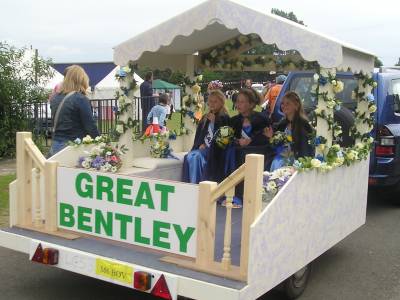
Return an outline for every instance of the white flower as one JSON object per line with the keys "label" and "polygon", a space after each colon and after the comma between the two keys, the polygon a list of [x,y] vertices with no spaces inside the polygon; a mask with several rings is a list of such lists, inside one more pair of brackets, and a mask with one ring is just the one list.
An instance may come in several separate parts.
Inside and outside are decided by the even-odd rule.
{"label": "white flower", "polygon": [[122,69],[124,72],[129,73],[131,72],[131,70],[129,66],[124,66]]}
{"label": "white flower", "polygon": [[268,182],[266,186],[266,190],[269,192],[275,192],[277,187],[276,183],[272,180]]}
{"label": "white flower", "polygon": [[82,143],[90,143],[94,140],[91,138],[92,137],[88,135],[84,137],[82,141],[84,142]]}
{"label": "white flower", "polygon": [[341,129],[334,129],[334,137],[337,137],[343,133]]}
{"label": "white flower", "polygon": [[112,166],[111,169],[112,174],[113,173],[117,172],[117,167],[116,166]]}
{"label": "white flower", "polygon": [[215,48],[210,54],[210,56],[214,58],[218,55],[218,52]]}
{"label": "white flower", "polygon": [[330,171],[334,168],[326,163],[322,163],[320,166],[321,171],[326,172]]}
{"label": "white flower", "polygon": [[377,83],[375,80],[373,83],[373,87],[376,88],[378,84]]}
{"label": "white flower", "polygon": [[374,141],[375,140],[371,137],[370,136],[367,140],[368,145],[369,144],[372,144]]}
{"label": "white flower", "polygon": [[318,73],[315,73],[313,77],[314,81],[317,82],[318,81],[320,77]]}
{"label": "white flower", "polygon": [[96,142],[98,142],[103,138],[101,136],[97,136],[95,139]]}
{"label": "white flower", "polygon": [[372,106],[369,106],[368,110],[371,114],[372,113],[376,112],[377,108],[375,105],[370,105]]}
{"label": "white flower", "polygon": [[104,164],[104,166],[106,170],[107,171],[111,170],[112,166],[112,165],[107,162]]}
{"label": "white flower", "polygon": [[107,172],[107,169],[105,165],[103,165],[100,167],[100,171],[103,172]]}
{"label": "white flower", "polygon": [[355,147],[357,149],[362,149],[364,147],[363,143],[360,143],[360,142],[356,144]]}
{"label": "white flower", "polygon": [[74,141],[74,143],[79,145],[80,143],[81,145],[81,141],[82,142],[80,138],[76,138]]}
{"label": "white flower", "polygon": [[98,144],[98,147],[101,149],[105,147],[106,145],[106,143],[102,142]]}
{"label": "white flower", "polygon": [[331,148],[337,152],[340,150],[340,145],[338,144],[334,144],[334,146],[333,144]]}
{"label": "white flower", "polygon": [[116,131],[121,134],[124,133],[124,126],[122,124],[118,124],[116,127]]}
{"label": "white flower", "polygon": [[91,155],[100,155],[101,151],[99,147],[93,147],[90,152]]}
{"label": "white flower", "polygon": [[319,107],[318,107],[313,111],[317,114],[321,114],[322,113],[322,109]]}
{"label": "white flower", "polygon": [[222,127],[220,130],[221,136],[224,137],[228,136],[229,132],[229,131],[228,127]]}
{"label": "white flower", "polygon": [[87,169],[90,168],[90,162],[86,160],[85,159],[82,163],[82,167]]}
{"label": "white flower", "polygon": [[321,165],[321,161],[317,159],[315,159],[315,158],[311,160],[311,166],[314,168],[319,168]]}
{"label": "white flower", "polygon": [[319,144],[317,147],[320,152],[323,152],[325,149],[326,145],[324,144]]}
{"label": "white flower", "polygon": [[337,81],[335,86],[334,84],[333,90],[335,93],[339,93],[343,91],[344,87],[344,83],[342,81]]}
{"label": "white flower", "polygon": [[108,152],[107,150],[106,155],[111,156],[112,154],[109,150]]}
{"label": "white flower", "polygon": [[337,85],[337,81],[336,80],[332,80],[331,83],[334,87],[335,86]]}
{"label": "white flower", "polygon": [[198,75],[197,78],[198,81],[202,81],[203,79],[203,75]]}

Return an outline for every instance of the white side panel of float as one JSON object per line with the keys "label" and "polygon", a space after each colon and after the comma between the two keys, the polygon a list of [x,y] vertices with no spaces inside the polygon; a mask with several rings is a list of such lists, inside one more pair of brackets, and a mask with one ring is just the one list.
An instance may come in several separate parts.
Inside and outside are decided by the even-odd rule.
{"label": "white side panel of float", "polygon": [[355,164],[349,167],[341,167],[327,173],[321,173],[314,171],[295,174],[291,179],[260,215],[258,219],[252,224],[250,232],[249,267],[248,280],[249,286],[242,291],[241,299],[255,299],[281,282],[312,261],[365,223],[368,186],[368,171],[369,161],[367,160]]}

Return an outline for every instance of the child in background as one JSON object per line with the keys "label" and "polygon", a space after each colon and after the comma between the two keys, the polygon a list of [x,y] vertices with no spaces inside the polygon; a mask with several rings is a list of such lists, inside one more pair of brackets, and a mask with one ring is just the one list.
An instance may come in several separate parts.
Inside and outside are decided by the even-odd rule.
{"label": "child in background", "polygon": [[169,98],[167,94],[160,94],[159,97],[159,102],[157,105],[153,106],[147,117],[147,124],[149,125],[146,130],[145,135],[149,135],[152,133],[157,133],[164,128],[166,124],[165,123],[167,112],[166,108],[169,100]]}

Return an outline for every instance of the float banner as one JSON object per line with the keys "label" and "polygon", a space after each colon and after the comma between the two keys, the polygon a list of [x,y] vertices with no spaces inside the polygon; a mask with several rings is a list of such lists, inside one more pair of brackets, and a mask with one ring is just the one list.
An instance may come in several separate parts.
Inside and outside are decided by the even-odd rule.
{"label": "float banner", "polygon": [[65,229],[136,245],[192,257],[196,257],[196,235],[198,204],[198,185],[140,177],[135,177],[63,167],[59,167],[57,174],[57,197],[58,227]]}

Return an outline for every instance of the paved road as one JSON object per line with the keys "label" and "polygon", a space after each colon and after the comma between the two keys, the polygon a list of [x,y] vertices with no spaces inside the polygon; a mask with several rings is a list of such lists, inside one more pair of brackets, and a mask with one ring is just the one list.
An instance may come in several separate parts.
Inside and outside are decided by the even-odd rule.
{"label": "paved road", "polygon": [[[376,195],[369,197],[367,224],[320,257],[314,262],[312,276],[308,286],[300,300],[400,300],[400,205],[392,205],[388,199],[381,199]],[[24,300],[29,299],[51,300],[94,299],[98,300],[107,299],[153,299],[134,291],[68,272],[28,262],[26,255],[21,254],[0,248],[0,299]],[[273,291],[264,296],[261,300],[284,300],[283,296],[277,292]]]}

